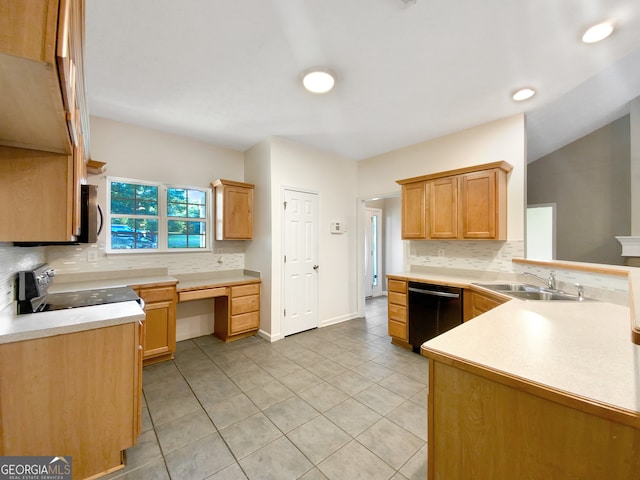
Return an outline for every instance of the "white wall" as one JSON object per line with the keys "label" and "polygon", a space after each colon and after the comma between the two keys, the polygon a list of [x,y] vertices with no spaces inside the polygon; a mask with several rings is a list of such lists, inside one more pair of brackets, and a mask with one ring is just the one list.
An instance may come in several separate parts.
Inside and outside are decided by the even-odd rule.
{"label": "white wall", "polygon": [[[358,162],[358,197],[368,198],[398,194],[401,189],[396,180],[486,163],[504,160],[513,166],[508,179],[508,220],[507,242],[474,242],[462,241],[448,242],[420,241],[402,242],[393,253],[397,255],[403,250],[404,266],[393,273],[397,273],[414,265],[439,267],[502,270],[511,270],[511,257],[524,257],[526,153],[524,115],[516,115],[367,159]],[[437,257],[439,249],[445,249],[446,257]]]}
{"label": "white wall", "polygon": [[[208,188],[211,181],[221,178],[244,181],[244,160],[242,152],[223,148],[175,135],[97,117],[91,117],[91,159],[106,162],[106,173],[99,175],[89,175],[89,183],[98,185],[99,203],[106,206],[106,176],[113,176]],[[240,242],[214,242],[214,252],[163,254],[105,254],[106,235],[109,229],[105,228],[95,245],[47,247],[47,260],[59,273],[63,273],[155,267],[167,267],[172,274],[244,268],[244,244]],[[98,249],[98,262],[88,262],[87,249]],[[218,258],[222,258],[223,264],[218,263]],[[219,252],[223,255],[213,255]]]}
{"label": "white wall", "polygon": [[254,205],[253,226],[254,230],[253,239],[246,243],[245,262],[249,269],[260,271],[262,280],[261,290],[260,329],[260,334],[269,339],[272,329],[272,318],[279,319],[278,315],[272,312],[272,266],[275,261],[271,247],[273,242],[272,231],[272,204],[271,199],[272,195],[271,174],[271,139],[266,139],[245,152],[245,181],[255,185],[254,196]]}
{"label": "white wall", "polygon": [[[282,289],[282,260],[283,256],[282,233],[282,208],[284,188],[290,187],[318,193],[320,216],[319,243],[319,319],[321,326],[353,318],[357,315],[356,242],[356,199],[357,171],[356,162],[328,153],[317,151],[280,138],[271,138],[271,198],[272,254],[271,329],[269,333],[272,339],[282,338],[281,314],[283,310]],[[333,235],[328,231],[332,220],[346,221],[348,230],[345,234]]]}
{"label": "white wall", "polygon": [[526,156],[524,115],[517,115],[499,120],[367,159],[358,162],[358,197],[369,198],[400,192],[400,187],[395,181],[401,179],[486,163],[504,160],[514,167],[509,177],[508,196],[508,240],[524,240]]}

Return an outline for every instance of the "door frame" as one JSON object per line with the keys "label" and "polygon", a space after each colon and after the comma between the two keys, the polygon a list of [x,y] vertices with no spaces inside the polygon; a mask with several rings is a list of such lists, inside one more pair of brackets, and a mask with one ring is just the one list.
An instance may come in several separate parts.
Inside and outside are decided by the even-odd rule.
{"label": "door frame", "polygon": [[[365,253],[364,249],[366,221],[366,202],[372,200],[394,198],[400,197],[400,191],[376,195],[369,195],[365,197],[357,197],[356,220],[357,235],[356,242],[356,265],[357,273],[356,277],[357,313],[357,317],[363,317],[365,313],[364,258]],[[406,253],[408,241],[402,241],[403,247],[403,265],[407,257]],[[387,293],[383,289],[383,295]],[[398,272],[389,272],[392,273],[400,273]]]}
{"label": "door frame", "polygon": [[[322,249],[320,244],[321,234],[320,236],[321,220],[321,196],[319,191],[290,186],[281,186],[281,192],[280,213],[281,233],[280,258],[279,263],[281,271],[280,274],[281,279],[280,300],[280,311],[278,316],[279,322],[279,338],[285,338],[284,327],[285,318],[284,317],[284,312],[286,305],[286,277],[284,257],[286,249],[286,227],[284,203],[287,191],[292,191],[307,194],[316,195],[317,201],[318,227],[316,231],[317,241],[317,246],[318,264],[322,270],[322,264],[321,255]],[[319,310],[320,302],[320,278],[319,276],[316,288],[316,293],[318,316],[318,323],[317,327],[320,327],[320,314]]]}
{"label": "door frame", "polygon": [[[383,211],[381,208],[373,207],[367,207],[365,204],[365,223],[364,227],[365,239],[366,240],[367,236],[371,236],[371,228],[370,224],[367,220],[373,216],[370,212],[374,212],[378,217],[378,222],[375,241],[376,247],[376,261],[378,273],[378,284],[375,288],[371,285],[371,297],[374,297],[382,295],[382,278],[379,273],[384,270],[382,267],[383,260],[382,249],[383,240],[382,231],[382,223]],[[368,292],[369,288],[366,281],[363,286],[365,293],[365,297]],[[364,274],[366,280],[368,280],[367,275],[366,260]],[[365,258],[371,258],[367,251],[364,251]],[[366,241],[363,249],[367,247]],[[371,242],[373,245],[373,237]]]}

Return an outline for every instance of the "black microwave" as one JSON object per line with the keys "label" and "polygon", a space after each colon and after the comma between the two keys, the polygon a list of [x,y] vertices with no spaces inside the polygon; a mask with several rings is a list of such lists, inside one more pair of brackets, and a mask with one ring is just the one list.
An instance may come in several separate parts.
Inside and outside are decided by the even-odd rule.
{"label": "black microwave", "polygon": [[99,235],[103,227],[104,218],[97,199],[97,185],[81,185],[80,212],[80,232],[75,241],[57,242],[14,242],[13,245],[26,247],[33,246],[60,245],[76,245],[84,243],[96,243]]}

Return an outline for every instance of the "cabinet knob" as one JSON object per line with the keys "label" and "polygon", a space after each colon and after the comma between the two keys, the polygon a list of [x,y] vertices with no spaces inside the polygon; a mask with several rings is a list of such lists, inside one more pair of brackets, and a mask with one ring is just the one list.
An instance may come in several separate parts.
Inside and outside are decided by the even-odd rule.
{"label": "cabinet knob", "polygon": [[319,266],[320,265],[314,265],[313,268],[314,270],[318,270]]}
{"label": "cabinet knob", "polygon": [[143,350],[143,346],[142,345],[138,345],[138,350]]}

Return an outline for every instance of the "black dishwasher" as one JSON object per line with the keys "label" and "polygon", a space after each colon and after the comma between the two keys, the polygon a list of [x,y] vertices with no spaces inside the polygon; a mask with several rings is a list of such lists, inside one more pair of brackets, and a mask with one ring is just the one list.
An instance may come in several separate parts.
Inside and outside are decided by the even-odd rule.
{"label": "black dishwasher", "polygon": [[462,308],[463,291],[461,288],[415,282],[409,282],[408,289],[408,306],[409,342],[413,347],[413,352],[418,352],[422,343],[443,333],[463,323]]}

